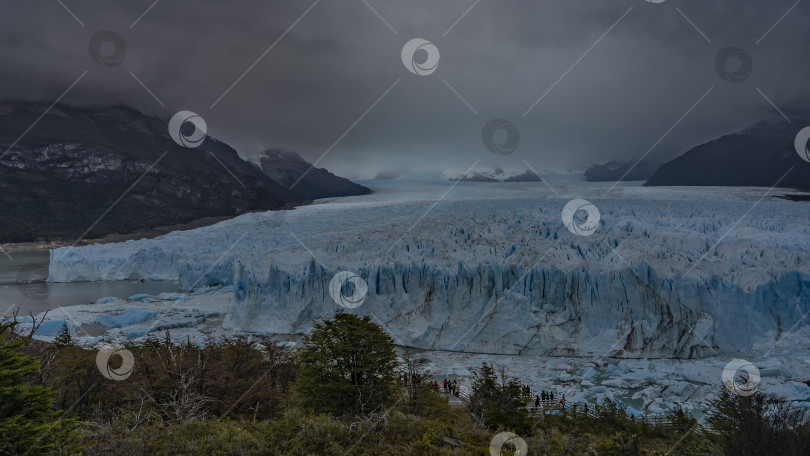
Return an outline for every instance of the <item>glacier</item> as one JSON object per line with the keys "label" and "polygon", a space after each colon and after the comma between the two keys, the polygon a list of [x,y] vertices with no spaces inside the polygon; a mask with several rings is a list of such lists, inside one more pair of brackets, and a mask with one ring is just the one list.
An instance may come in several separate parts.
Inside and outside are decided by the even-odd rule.
{"label": "glacier", "polygon": [[[207,227],[124,243],[52,249],[49,276],[51,282],[114,280],[175,280],[185,292],[226,285],[229,296],[223,327],[229,330],[268,334],[306,334],[315,322],[341,311],[370,316],[400,344],[421,349],[514,355],[694,358],[760,349],[809,338],[807,314],[810,310],[810,213],[802,203],[783,200],[766,188],[649,188],[625,184],[608,192],[608,185],[567,178],[539,183],[489,183],[382,180],[361,182],[376,192],[370,195],[324,200],[292,210],[248,214]],[[560,215],[565,204],[573,198],[586,198],[600,210],[600,224],[593,236],[577,236],[564,227]],[[329,295],[329,282],[338,271],[352,271],[367,281],[369,293],[362,305],[353,309],[340,307]]]}

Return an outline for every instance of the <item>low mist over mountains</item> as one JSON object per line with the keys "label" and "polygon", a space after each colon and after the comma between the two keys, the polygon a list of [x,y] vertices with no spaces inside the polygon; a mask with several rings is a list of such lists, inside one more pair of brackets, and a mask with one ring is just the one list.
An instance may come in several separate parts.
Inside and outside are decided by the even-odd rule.
{"label": "low mist over mountains", "polygon": [[[0,227],[0,242],[18,242],[45,239],[73,240],[81,235],[90,239],[112,233],[128,233],[160,226],[180,224],[206,217],[232,216],[251,211],[277,209],[323,197],[368,193],[369,189],[315,168],[294,189],[290,189],[289,177],[277,182],[256,166],[241,159],[235,149],[209,136],[198,148],[185,148],[175,143],[168,134],[167,120],[151,117],[124,106],[96,109],[87,109],[58,105],[46,113],[47,105],[32,103],[2,103],[0,107],[0,193],[4,209],[3,223]],[[269,156],[262,167],[273,175],[300,176],[310,165],[302,160],[282,160],[276,163]]]}

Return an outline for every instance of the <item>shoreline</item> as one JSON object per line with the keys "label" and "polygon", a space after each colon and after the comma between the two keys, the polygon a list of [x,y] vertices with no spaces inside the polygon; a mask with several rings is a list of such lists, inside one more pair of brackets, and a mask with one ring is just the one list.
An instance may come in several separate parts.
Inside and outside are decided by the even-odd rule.
{"label": "shoreline", "polygon": [[78,242],[65,240],[36,241],[17,243],[0,243],[0,252],[11,253],[25,251],[45,251],[74,245],[79,246],[83,246],[95,244],[106,244],[122,242],[130,240],[149,239],[156,238],[174,231],[186,231],[211,225],[243,215],[243,214],[232,216],[221,216],[207,217],[180,224],[163,226],[121,234],[117,233],[113,234],[109,234],[101,238],[83,239]]}

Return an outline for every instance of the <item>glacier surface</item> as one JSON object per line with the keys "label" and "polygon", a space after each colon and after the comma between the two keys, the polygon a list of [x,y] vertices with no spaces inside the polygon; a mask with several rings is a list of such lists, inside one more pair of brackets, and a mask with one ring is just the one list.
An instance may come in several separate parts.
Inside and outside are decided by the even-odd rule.
{"label": "glacier surface", "polygon": [[[206,227],[153,239],[51,250],[50,282],[113,280],[177,280],[182,290],[194,291],[220,285],[231,291],[223,328],[236,331],[285,334],[308,333],[314,321],[344,311],[372,317],[402,345],[437,350],[552,356],[697,357],[768,348],[807,339],[810,305],[810,212],[804,204],[778,199],[778,191],[761,188],[648,188],[626,184],[608,192],[608,185],[548,178],[542,183],[453,183],[398,180],[362,182],[376,191],[372,195],[324,200],[293,210],[249,214]],[[590,200],[602,215],[595,234],[579,237],[565,228],[559,216],[565,204],[574,197]],[[337,305],[329,295],[329,282],[338,271],[353,271],[368,283],[368,295],[362,305],[351,310]]]}

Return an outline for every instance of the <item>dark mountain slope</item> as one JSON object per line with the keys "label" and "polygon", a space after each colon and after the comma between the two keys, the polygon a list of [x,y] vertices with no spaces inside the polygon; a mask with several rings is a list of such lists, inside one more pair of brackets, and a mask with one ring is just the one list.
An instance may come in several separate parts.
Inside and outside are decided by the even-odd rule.
{"label": "dark mountain slope", "polygon": [[[168,135],[167,120],[146,116],[126,107],[91,109],[57,106],[46,115],[10,150],[6,151],[18,138],[46,109],[47,105],[27,103],[5,103],[0,106],[0,197],[3,201],[0,228],[0,242],[15,242],[48,239],[73,240],[93,226],[85,237],[97,237],[112,233],[126,233],[157,226],[171,225],[211,216],[231,216],[250,211],[274,209],[306,199],[275,182],[238,157],[232,148],[209,137],[198,149],[179,147]],[[104,216],[106,212],[131,186],[131,190]],[[211,154],[231,169],[229,173]]]}
{"label": "dark mountain slope", "polygon": [[790,169],[794,168],[777,186],[785,188],[810,189],[810,163],[803,161],[795,150],[794,141],[798,132],[809,123],[805,121],[763,121],[735,134],[725,136],[694,148],[681,156],[660,167],[650,178],[645,185],[654,186],[750,186],[773,187]]}
{"label": "dark mountain slope", "polygon": [[644,160],[637,164],[637,158],[623,161],[614,161],[589,167],[584,174],[586,181],[591,182],[609,182],[621,180],[625,181],[638,181],[647,180],[655,171],[655,166]]}
{"label": "dark mountain slope", "polygon": [[263,151],[260,157],[261,168],[264,174],[287,188],[291,187],[294,192],[308,199],[314,199],[341,196],[362,195],[370,193],[370,189],[352,182],[347,179],[337,176],[323,168],[315,168],[294,151],[277,149]]}

